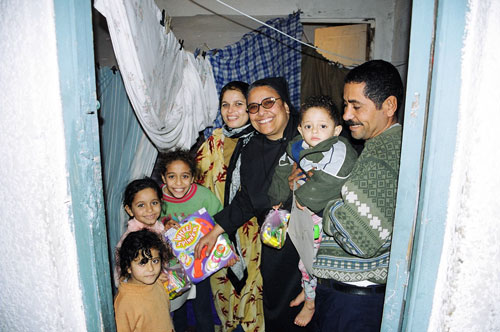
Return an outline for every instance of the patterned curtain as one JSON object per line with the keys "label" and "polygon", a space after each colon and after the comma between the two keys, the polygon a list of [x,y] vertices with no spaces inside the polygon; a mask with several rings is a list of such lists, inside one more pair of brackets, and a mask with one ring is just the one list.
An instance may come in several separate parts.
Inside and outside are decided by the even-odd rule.
{"label": "patterned curtain", "polygon": [[[289,85],[291,102],[297,110],[300,102],[301,44],[266,26],[262,26],[256,30],[246,34],[237,42],[222,49],[216,49],[209,51],[207,57],[211,62],[218,92],[227,83],[234,80],[244,81],[249,83],[262,78],[274,76],[281,76],[285,78]],[[297,39],[301,39],[303,31],[299,12],[288,15],[284,18],[274,18],[265,23]],[[223,122],[219,112],[212,128],[208,128],[205,132],[206,138],[210,135],[213,129],[221,127]]]}

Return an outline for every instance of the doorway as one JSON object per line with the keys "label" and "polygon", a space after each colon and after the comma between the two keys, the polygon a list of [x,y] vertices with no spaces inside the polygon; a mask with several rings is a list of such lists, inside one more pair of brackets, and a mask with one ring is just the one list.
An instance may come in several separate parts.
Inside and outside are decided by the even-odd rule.
{"label": "doorway", "polygon": [[375,32],[374,23],[372,20],[366,20],[366,22],[360,23],[349,22],[337,23],[303,22],[304,41],[313,45],[318,48],[318,52],[328,60],[349,67],[362,63],[373,58],[373,44]]}

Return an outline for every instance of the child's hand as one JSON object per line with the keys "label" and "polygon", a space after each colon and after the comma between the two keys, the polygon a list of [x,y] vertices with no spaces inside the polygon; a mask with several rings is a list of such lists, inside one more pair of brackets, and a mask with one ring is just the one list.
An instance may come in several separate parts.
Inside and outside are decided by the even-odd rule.
{"label": "child's hand", "polygon": [[277,204],[279,205],[274,205],[272,208],[275,210],[277,210],[281,208],[282,204],[282,203]]}
{"label": "child's hand", "polygon": [[160,279],[160,282],[164,283],[168,281],[169,280],[168,275],[164,272],[162,271],[159,276],[158,279],[159,281]]}
{"label": "child's hand", "polygon": [[165,223],[165,231],[169,230],[171,228],[179,229],[180,225],[179,223],[171,219],[169,220]]}

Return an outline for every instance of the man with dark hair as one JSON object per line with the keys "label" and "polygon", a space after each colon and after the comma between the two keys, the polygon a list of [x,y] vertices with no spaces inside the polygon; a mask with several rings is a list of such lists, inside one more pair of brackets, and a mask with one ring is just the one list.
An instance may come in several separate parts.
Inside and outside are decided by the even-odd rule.
{"label": "man with dark hair", "polygon": [[324,234],[314,267],[314,272],[318,279],[315,320],[319,331],[380,331],[393,227],[399,167],[402,130],[397,120],[397,114],[403,103],[403,85],[400,75],[394,66],[386,61],[374,60],[365,63],[351,70],[345,79],[344,94],[344,119],[354,138],[365,140],[365,146],[354,167],[349,178],[342,187],[341,198],[329,202],[323,212],[323,226]]}

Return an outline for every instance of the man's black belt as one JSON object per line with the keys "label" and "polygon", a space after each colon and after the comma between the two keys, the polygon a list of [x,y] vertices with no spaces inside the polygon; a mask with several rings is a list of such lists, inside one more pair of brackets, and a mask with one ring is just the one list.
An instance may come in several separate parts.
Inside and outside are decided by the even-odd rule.
{"label": "man's black belt", "polygon": [[342,292],[348,294],[365,296],[364,295],[382,294],[385,293],[386,286],[385,284],[377,285],[373,285],[365,287],[361,287],[336,281],[337,280],[329,279],[318,278],[318,284],[330,288],[334,289],[337,291]]}

